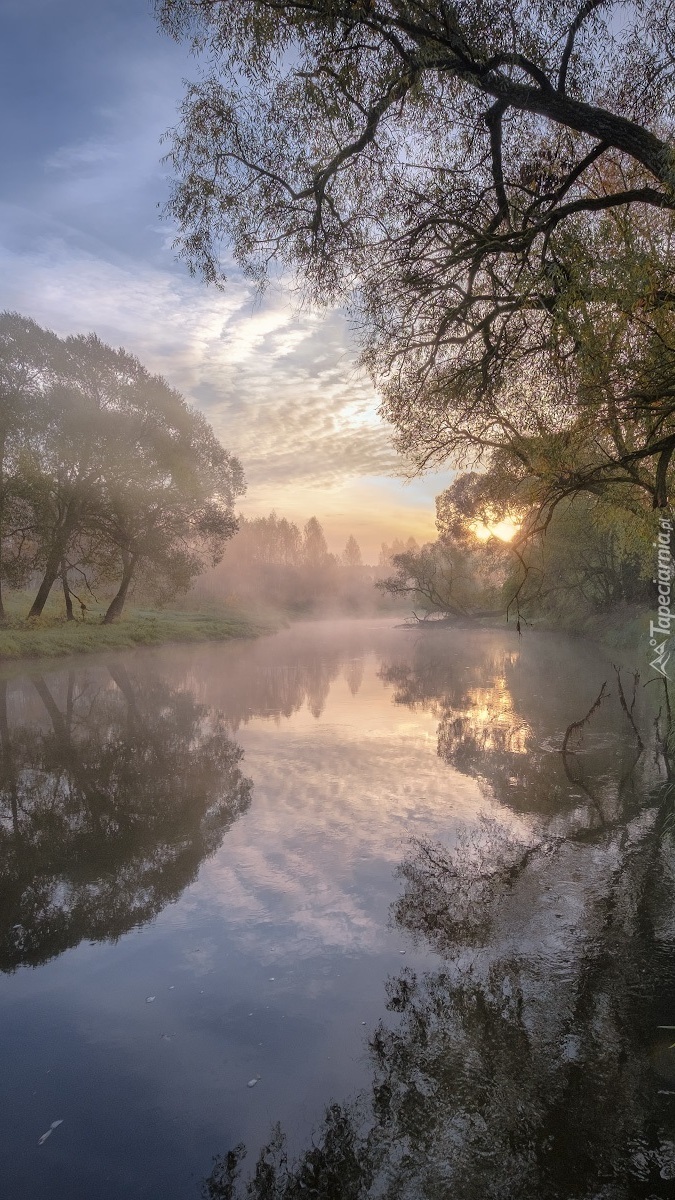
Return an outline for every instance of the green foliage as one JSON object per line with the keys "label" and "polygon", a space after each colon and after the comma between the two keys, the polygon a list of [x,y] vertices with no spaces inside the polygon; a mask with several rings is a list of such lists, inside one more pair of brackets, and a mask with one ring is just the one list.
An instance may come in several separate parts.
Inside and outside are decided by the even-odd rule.
{"label": "green foliage", "polygon": [[579,629],[588,617],[622,606],[645,605],[649,602],[654,565],[652,547],[654,521],[649,509],[634,514],[610,504],[603,499],[582,495],[561,504],[556,510],[544,536],[524,547],[504,585],[504,594],[507,605],[516,595],[518,609],[525,617],[540,617],[565,626],[576,623]]}
{"label": "green foliage", "polygon": [[136,580],[152,579],[158,600],[187,590],[195,576],[221,557],[227,540],[236,530],[233,501],[244,489],[242,466],[219,443],[205,419],[159,376],[152,376],[132,354],[106,346],[94,335],[60,339],[15,313],[0,315],[0,582],[16,588],[38,574],[42,577],[29,616],[40,616],[58,576],[68,603],[76,591],[93,597],[95,590],[118,586],[104,618],[107,622],[120,617],[129,590]]}
{"label": "green foliage", "polygon": [[192,268],[218,280],[223,240],[261,284],[278,258],[291,265],[314,300],[348,302],[361,337],[365,361],[383,394],[382,411],[395,428],[398,447],[420,468],[447,461],[464,469],[478,466],[499,484],[494,502],[524,513],[534,506],[545,523],[558,502],[577,492],[626,491],[662,508],[668,501],[675,447],[675,395],[673,78],[667,54],[675,13],[663,0],[628,6],[617,2],[435,4],[306,0],[301,4],[264,0],[157,0],[159,18],[174,37],[194,37],[205,58],[205,74],[187,93],[170,154],[177,180],[168,210],[179,226],[178,244]]}

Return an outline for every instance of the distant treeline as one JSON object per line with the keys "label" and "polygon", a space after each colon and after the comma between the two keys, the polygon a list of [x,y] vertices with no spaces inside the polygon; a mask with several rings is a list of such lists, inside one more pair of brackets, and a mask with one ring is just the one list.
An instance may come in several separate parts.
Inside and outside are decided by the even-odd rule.
{"label": "distant treeline", "polygon": [[240,462],[222,447],[205,418],[159,376],[151,375],[133,355],[106,345],[93,335],[60,338],[17,313],[0,314],[0,619],[6,618],[1,590],[34,587],[35,595],[27,617],[39,617],[55,584],[62,586],[67,617],[73,618],[73,598],[84,614],[90,598],[102,594],[110,600],[103,620],[108,623],[120,617],[131,585],[138,580],[146,584],[160,600],[187,588],[206,567],[219,561],[236,527],[234,500],[245,490]]}
{"label": "distant treeline", "polygon": [[399,609],[401,604],[384,597],[375,590],[374,584],[391,565],[391,555],[405,544],[396,542],[391,548],[383,545],[379,567],[364,564],[356,537],[350,534],[340,555],[329,552],[324,530],[314,515],[301,527],[272,511],[267,517],[247,518],[239,514],[237,533],[228,545],[220,564],[197,584],[196,593],[247,602],[258,601],[292,615],[316,615],[320,613],[341,613],[345,615],[357,615]]}

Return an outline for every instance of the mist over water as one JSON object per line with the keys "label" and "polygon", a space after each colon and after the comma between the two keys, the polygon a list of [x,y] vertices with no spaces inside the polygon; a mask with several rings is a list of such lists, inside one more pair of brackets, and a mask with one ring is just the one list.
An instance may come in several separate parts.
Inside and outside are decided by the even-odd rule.
{"label": "mist over water", "polygon": [[[2,901],[0,1003],[4,1032],[0,1077],[2,1178],[6,1195],[41,1199],[197,1197],[216,1156],[243,1142],[253,1160],[280,1120],[295,1156],[314,1143],[325,1150],[323,1111],[328,1102],[357,1103],[356,1138],[348,1190],[346,1155],[331,1166],[343,1195],[666,1196],[675,1176],[670,1139],[674,1069],[665,1025],[675,1025],[672,835],[660,804],[666,768],[655,718],[662,701],[621,673],[632,724],[622,707],[611,660],[581,641],[505,630],[404,630],[388,620],[304,623],[258,641],[113,655],[0,684]],[[560,755],[566,729],[589,712],[605,680],[610,694]]]}

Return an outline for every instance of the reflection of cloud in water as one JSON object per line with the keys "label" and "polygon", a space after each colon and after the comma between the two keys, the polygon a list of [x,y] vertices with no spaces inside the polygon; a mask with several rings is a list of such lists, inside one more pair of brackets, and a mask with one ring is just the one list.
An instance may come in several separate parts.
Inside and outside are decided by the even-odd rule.
{"label": "reflection of cloud in water", "polygon": [[[379,677],[381,655],[366,653],[360,661],[363,674],[354,692],[354,667],[327,672],[324,707],[318,720],[311,710],[311,688],[298,687],[303,706],[279,720],[276,715],[252,716],[236,735],[245,752],[246,770],[253,782],[253,809],[240,830],[233,830],[222,853],[203,869],[198,898],[222,906],[247,942],[271,941],[269,952],[311,954],[324,947],[371,949],[381,940],[392,876],[408,838],[422,828],[440,836],[451,836],[458,821],[473,820],[478,805],[486,806],[477,784],[436,757],[437,722],[434,714],[404,710],[392,703],[392,694]],[[205,690],[214,703],[213,685],[206,679]],[[283,937],[273,936],[282,924]]]}
{"label": "reflection of cloud in water", "polygon": [[399,861],[405,841],[417,829],[433,830],[438,836],[448,836],[458,819],[472,819],[478,801],[485,804],[476,784],[440,762],[435,753],[437,720],[427,713],[405,713],[391,704],[391,696],[377,677],[379,660],[373,655],[365,660],[363,681],[356,697],[343,677],[333,683],[319,722],[306,707],[278,725],[268,718],[254,718],[237,733],[245,752],[246,769],[254,784],[254,808],[239,832],[232,830],[227,847],[203,870],[198,892],[226,909],[228,922],[240,925],[247,942],[271,939],[270,953],[277,953],[275,931],[284,924],[283,953],[310,954],[329,946],[363,950],[375,947],[381,938],[392,872]]}

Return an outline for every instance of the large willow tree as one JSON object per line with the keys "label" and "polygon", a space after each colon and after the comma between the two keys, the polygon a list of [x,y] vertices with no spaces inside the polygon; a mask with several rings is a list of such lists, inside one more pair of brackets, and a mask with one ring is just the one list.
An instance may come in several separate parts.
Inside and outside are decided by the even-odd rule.
{"label": "large willow tree", "polygon": [[[605,0],[447,2],[431,0],[160,0],[159,19],[175,37],[192,38],[205,63],[200,80],[188,88],[169,154],[177,178],[168,209],[178,225],[178,247],[192,268],[218,281],[224,245],[262,283],[274,262],[295,269],[312,299],[350,304],[363,339],[365,358],[383,392],[383,411],[398,430],[399,444],[418,464],[483,456],[508,441],[519,444],[555,421],[556,431],[570,429],[584,448],[606,398],[590,400],[589,377],[565,375],[581,335],[594,350],[585,318],[602,283],[580,267],[601,250],[609,215],[636,214],[661,255],[667,248],[675,202],[675,157],[672,138],[674,9],[664,0],[627,4]],[[667,502],[666,475],[675,442],[675,429],[639,410],[636,435],[625,436],[635,405],[628,396],[615,429],[604,426],[599,460],[582,455],[580,487],[631,477],[658,508]],[[671,379],[671,342],[657,363],[652,353],[660,328],[642,356],[651,377],[642,392]],[[628,301],[607,286],[600,302],[611,311],[635,310],[639,263],[627,272]],[[671,306],[671,290],[646,287],[648,310]],[[595,340],[600,359],[611,356],[614,330],[605,325]],[[527,396],[525,388],[556,372],[557,385]],[[526,406],[529,419],[509,430],[512,413]],[[634,361],[642,352],[639,337],[630,343]]]}

